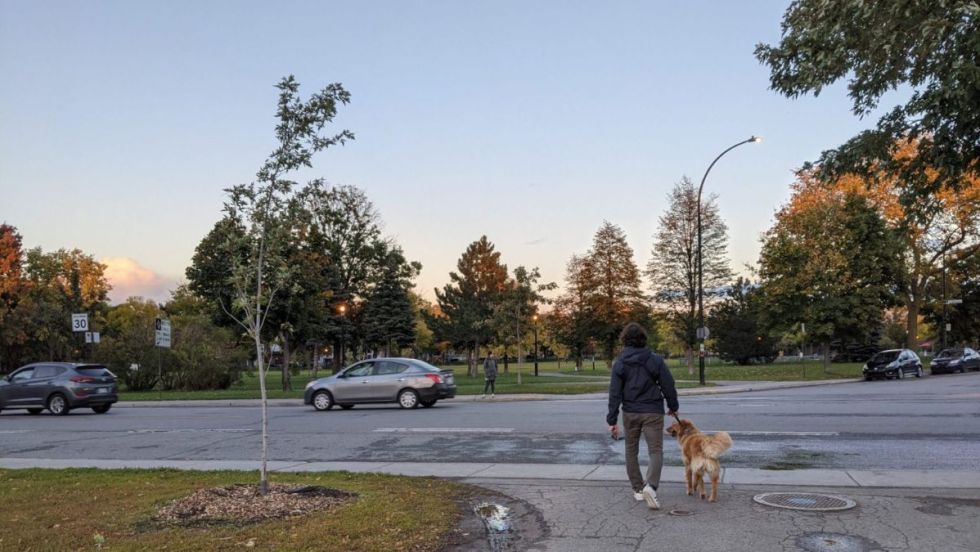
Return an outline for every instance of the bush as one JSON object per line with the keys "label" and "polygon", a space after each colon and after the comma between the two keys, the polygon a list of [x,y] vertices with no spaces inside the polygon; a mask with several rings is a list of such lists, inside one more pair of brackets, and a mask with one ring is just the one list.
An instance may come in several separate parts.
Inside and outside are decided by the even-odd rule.
{"label": "bush", "polygon": [[239,381],[247,359],[247,353],[237,342],[235,334],[231,330],[214,325],[209,317],[201,315],[175,316],[173,348],[170,352],[170,361],[164,370],[162,385],[165,390],[207,390],[226,389]]}

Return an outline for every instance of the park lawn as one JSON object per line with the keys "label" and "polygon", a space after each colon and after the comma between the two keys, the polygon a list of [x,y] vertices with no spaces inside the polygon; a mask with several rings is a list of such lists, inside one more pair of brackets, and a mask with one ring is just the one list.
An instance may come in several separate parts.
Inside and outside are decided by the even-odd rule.
{"label": "park lawn", "polygon": [[335,472],[299,474],[273,474],[269,482],[317,485],[358,493],[354,502],[304,516],[240,526],[214,525],[197,528],[162,527],[149,521],[159,507],[202,488],[258,482],[258,472],[194,472],[167,470],[30,469],[26,470],[0,470],[0,500],[5,515],[0,516],[0,549],[24,551],[57,550],[98,550],[96,534],[104,538],[101,550],[242,550],[254,538],[253,550],[349,550],[382,551],[399,550],[428,551],[441,549],[461,516],[457,501],[464,499],[467,487],[438,479]]}
{"label": "park lawn", "polygon": [[[518,386],[516,366],[512,366],[510,373],[504,373],[501,366],[496,383],[496,394],[578,394],[599,392],[608,390],[609,370],[568,375],[544,370],[544,366],[539,366],[539,376],[533,376],[533,365],[525,365],[522,375],[522,383]],[[259,399],[260,395],[257,376],[252,373],[245,373],[241,383],[226,390],[204,391],[155,391],[133,392],[123,389],[120,393],[120,401],[182,400],[208,400]],[[269,399],[302,399],[305,384],[313,378],[306,370],[292,377],[293,391],[281,391],[281,374],[277,372],[267,374],[266,380]],[[482,372],[475,378],[467,377],[467,367],[457,365],[449,367],[454,372],[458,395],[478,395],[483,393],[485,383]],[[680,388],[694,385],[679,383]],[[330,374],[320,371],[321,376]]]}
{"label": "park lawn", "polygon": [[[735,381],[816,381],[820,380],[854,378],[862,377],[862,371],[863,363],[831,363],[825,373],[823,362],[816,361],[812,362],[776,363],[760,365],[740,366],[729,364],[707,364],[705,370],[706,380]],[[695,364],[694,375],[690,375],[686,366],[672,366],[670,370],[676,379],[698,379],[698,368]]]}

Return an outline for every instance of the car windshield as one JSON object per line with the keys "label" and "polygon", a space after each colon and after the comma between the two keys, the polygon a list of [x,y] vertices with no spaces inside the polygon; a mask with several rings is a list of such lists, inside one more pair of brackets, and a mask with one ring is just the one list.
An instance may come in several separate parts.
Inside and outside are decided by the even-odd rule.
{"label": "car windshield", "polygon": [[892,362],[898,358],[900,351],[884,351],[879,353],[878,353],[872,358],[870,362],[875,363],[879,363]]}
{"label": "car windshield", "polygon": [[937,358],[957,358],[961,357],[963,353],[963,349],[947,349],[940,352],[937,356]]}
{"label": "car windshield", "polygon": [[105,366],[82,366],[75,369],[77,372],[83,375],[93,377],[115,377]]}

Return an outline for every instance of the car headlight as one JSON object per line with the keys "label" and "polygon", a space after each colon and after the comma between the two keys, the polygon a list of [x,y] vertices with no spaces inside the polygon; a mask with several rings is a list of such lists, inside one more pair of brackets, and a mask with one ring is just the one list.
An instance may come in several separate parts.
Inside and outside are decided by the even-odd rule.
{"label": "car headlight", "polygon": [[869,371],[869,368],[867,364],[864,364],[863,367],[862,371],[865,372]]}

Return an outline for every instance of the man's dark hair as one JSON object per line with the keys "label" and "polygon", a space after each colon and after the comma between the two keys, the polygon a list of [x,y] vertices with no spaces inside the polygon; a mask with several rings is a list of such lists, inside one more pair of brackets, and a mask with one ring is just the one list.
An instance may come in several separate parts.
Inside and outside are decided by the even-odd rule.
{"label": "man's dark hair", "polygon": [[624,345],[624,346],[631,347],[641,348],[646,346],[648,337],[647,333],[643,327],[637,323],[631,321],[623,330],[620,337]]}

